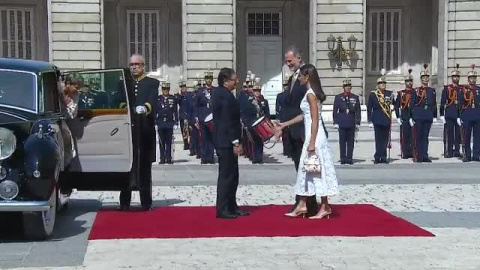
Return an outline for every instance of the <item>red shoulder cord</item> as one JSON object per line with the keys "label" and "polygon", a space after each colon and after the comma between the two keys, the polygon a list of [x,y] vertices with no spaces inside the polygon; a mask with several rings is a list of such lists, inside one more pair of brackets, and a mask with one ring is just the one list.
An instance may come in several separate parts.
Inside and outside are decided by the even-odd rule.
{"label": "red shoulder cord", "polygon": [[426,94],[426,90],[423,86],[418,88],[417,89],[417,96],[420,98],[416,105],[414,106],[418,106],[422,103],[424,98],[425,98]]}

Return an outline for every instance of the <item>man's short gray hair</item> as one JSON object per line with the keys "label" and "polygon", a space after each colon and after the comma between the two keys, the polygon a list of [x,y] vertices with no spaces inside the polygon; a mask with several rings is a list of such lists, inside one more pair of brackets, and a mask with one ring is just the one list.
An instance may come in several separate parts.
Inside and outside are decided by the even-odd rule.
{"label": "man's short gray hair", "polygon": [[296,46],[294,45],[292,45],[287,48],[286,53],[292,52],[295,57],[299,57],[303,59],[303,51]]}
{"label": "man's short gray hair", "polygon": [[145,63],[145,57],[144,59],[143,55],[136,53],[134,54],[132,54],[130,58],[130,59],[135,56],[136,57],[138,57],[142,63]]}

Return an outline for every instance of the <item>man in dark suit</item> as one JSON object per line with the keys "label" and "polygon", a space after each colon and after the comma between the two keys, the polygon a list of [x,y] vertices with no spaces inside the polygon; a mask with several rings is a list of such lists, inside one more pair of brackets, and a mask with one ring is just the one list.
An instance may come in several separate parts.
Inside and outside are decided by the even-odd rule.
{"label": "man in dark suit", "polygon": [[139,166],[139,174],[135,179],[135,183],[131,183],[128,187],[122,190],[120,194],[120,209],[125,211],[129,209],[131,200],[131,195],[132,187],[135,186],[139,189],[142,208],[144,211],[152,210],[152,171],[151,173],[152,164],[155,160],[156,139],[155,122],[156,109],[155,105],[158,93],[159,81],[155,79],[147,77],[144,73],[144,69],[145,63],[144,59],[141,55],[135,54],[130,58],[130,67],[134,80],[134,90],[133,99],[130,103],[134,106],[134,122],[131,129],[137,129],[134,135],[134,155],[138,161],[134,166]]}
{"label": "man in dark suit", "polygon": [[[292,45],[285,53],[285,61],[287,65],[293,73],[288,82],[288,88],[285,100],[284,115],[284,121],[288,121],[301,114],[300,104],[307,91],[306,86],[305,85],[301,85],[298,79],[300,69],[304,64],[301,51]],[[288,132],[288,138],[290,146],[291,156],[295,164],[296,171],[298,170],[305,134],[303,122],[289,126]],[[316,215],[318,206],[315,196],[311,196],[307,201],[308,215]],[[296,202],[292,210],[295,208],[299,201],[299,197],[297,194],[296,198]]]}
{"label": "man in dark suit", "polygon": [[215,148],[217,152],[219,165],[219,172],[217,186],[216,213],[217,218],[233,219],[242,216],[248,215],[249,213],[239,209],[236,200],[236,193],[239,181],[238,156],[242,154],[242,146],[240,143],[241,136],[240,107],[238,102],[232,92],[238,82],[238,77],[234,70],[229,68],[224,68],[220,70],[218,77],[218,87],[212,91],[212,106],[214,126],[214,136]]}

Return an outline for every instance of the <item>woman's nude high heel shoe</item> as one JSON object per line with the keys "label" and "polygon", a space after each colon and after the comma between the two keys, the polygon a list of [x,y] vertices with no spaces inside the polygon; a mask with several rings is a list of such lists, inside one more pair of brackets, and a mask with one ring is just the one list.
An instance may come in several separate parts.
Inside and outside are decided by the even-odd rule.
{"label": "woman's nude high heel shoe", "polygon": [[329,218],[329,216],[333,213],[330,211],[328,212],[318,213],[317,215],[309,217],[309,219],[323,219],[325,216],[328,220]]}
{"label": "woman's nude high heel shoe", "polygon": [[303,209],[302,210],[298,210],[298,211],[295,210],[289,213],[286,213],[285,216],[292,217],[297,217],[302,216],[304,219],[308,213],[308,211]]}

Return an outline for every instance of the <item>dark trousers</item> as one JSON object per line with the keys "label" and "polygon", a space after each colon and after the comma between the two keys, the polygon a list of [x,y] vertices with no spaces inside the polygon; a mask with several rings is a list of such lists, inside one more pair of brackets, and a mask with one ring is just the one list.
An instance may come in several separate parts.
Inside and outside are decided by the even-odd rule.
{"label": "dark trousers", "polygon": [[289,143],[289,135],[288,128],[284,128],[282,131],[282,137],[283,151],[283,155],[287,156],[291,156],[291,147]]}
{"label": "dark trousers", "polygon": [[402,157],[403,158],[407,158],[412,157],[412,128],[409,123],[409,122],[408,118],[407,120],[403,120],[403,122],[400,128],[401,147]]}
{"label": "dark trousers", "polygon": [[172,157],[171,153],[172,143],[173,129],[165,128],[160,128],[158,129],[159,139],[160,157],[161,161],[171,161]]}
{"label": "dark trousers", "polygon": [[199,135],[199,131],[196,126],[192,123],[189,123],[190,129],[191,127],[190,136],[190,153],[193,155],[201,156],[201,151]]}
{"label": "dark trousers", "polygon": [[445,118],[446,122],[444,125],[444,144],[446,144],[446,155],[451,157],[455,154],[459,154],[460,152],[461,137],[460,132],[460,126],[458,126],[456,119]]}
{"label": "dark trousers", "polygon": [[217,186],[217,190],[216,207],[217,213],[225,212],[226,211],[231,212],[235,211],[238,207],[236,200],[236,194],[239,182],[239,176],[238,157],[234,153],[232,148],[218,148],[217,151],[219,167],[218,168],[219,170]]}
{"label": "dark trousers", "polygon": [[184,120],[180,120],[180,125],[182,136],[182,137],[184,144],[184,150],[190,149],[189,148],[188,133],[184,133],[185,125]]}
{"label": "dark trousers", "polygon": [[200,123],[201,135],[201,143],[202,149],[201,158],[202,162],[214,162],[214,149],[213,134],[203,122]]}
{"label": "dark trousers", "polygon": [[428,158],[428,152],[429,140],[428,138],[432,123],[432,120],[415,120],[415,124],[414,128],[416,128],[415,133],[416,131],[416,138],[414,138],[416,141],[417,153],[417,157],[419,161],[423,160]]}
{"label": "dark trousers", "polygon": [[352,161],[352,160],[354,145],[355,127],[350,127],[352,128],[339,128],[339,139],[340,153],[340,157],[341,161]]}
{"label": "dark trousers", "polygon": [[386,159],[387,157],[387,148],[389,140],[389,138],[390,126],[374,125],[375,141],[375,147],[376,153],[375,151],[374,158],[377,159]]}
{"label": "dark trousers", "polygon": [[[302,139],[295,139],[290,136],[289,139],[290,148],[291,152],[291,158],[293,159],[295,166],[296,171],[298,172],[303,144],[304,143]],[[315,196],[312,196],[307,199],[307,205],[308,215],[315,215],[318,211],[318,204]],[[291,208],[292,212],[296,207],[298,204],[300,200],[300,196],[296,194],[295,201],[296,201],[292,209]]]}
{"label": "dark trousers", "polygon": [[253,138],[252,149],[252,163],[263,163],[263,156],[264,152],[263,145],[263,141],[261,137],[257,135],[255,131],[252,131],[251,133]]}
{"label": "dark trousers", "polygon": [[[471,121],[464,121],[463,128],[464,132],[465,154],[465,158],[471,161],[472,157],[477,160],[480,156],[480,120],[475,120]],[[473,133],[473,152],[472,154],[471,145],[471,141],[472,131]]]}
{"label": "dark trousers", "polygon": [[[139,163],[139,179],[137,179],[139,192],[140,194],[140,199],[142,207],[151,207],[152,203],[152,151],[155,152],[155,148],[146,142],[144,142],[148,140],[140,140],[140,151],[138,165]],[[132,186],[124,189],[120,192],[120,205],[129,207],[131,202],[131,196]]]}

